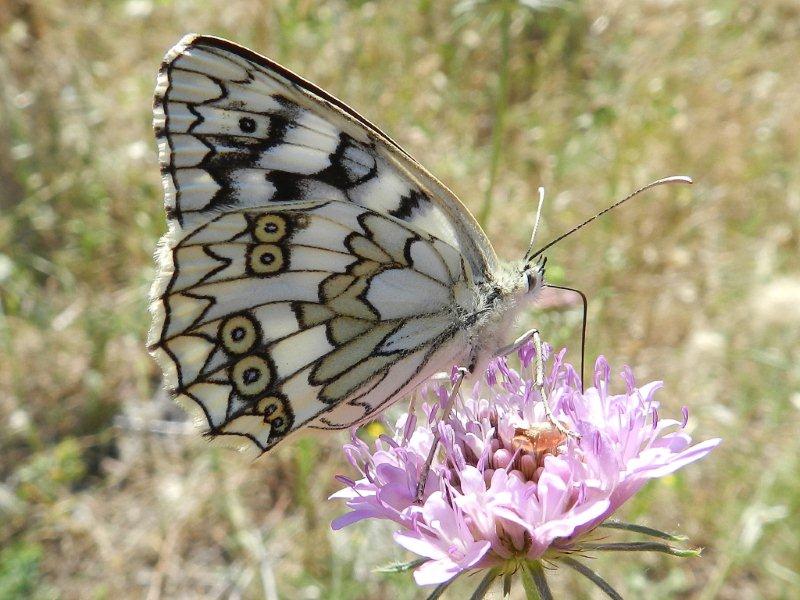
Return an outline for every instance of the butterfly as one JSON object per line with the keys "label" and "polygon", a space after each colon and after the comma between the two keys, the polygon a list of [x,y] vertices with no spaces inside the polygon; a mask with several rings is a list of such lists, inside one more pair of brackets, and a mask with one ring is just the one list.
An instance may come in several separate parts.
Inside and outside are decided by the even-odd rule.
{"label": "butterfly", "polygon": [[150,293],[153,320],[147,347],[162,368],[169,392],[197,418],[210,438],[261,454],[302,428],[341,430],[368,420],[435,374],[455,364],[479,369],[500,345],[520,306],[537,296],[543,285],[544,264],[531,253],[518,262],[500,262],[481,227],[455,195],[377,127],[335,97],[269,59],[224,39],[189,34],[167,53],[158,74],[154,102],[154,122],[164,189],[168,229],[155,252],[158,272]]}

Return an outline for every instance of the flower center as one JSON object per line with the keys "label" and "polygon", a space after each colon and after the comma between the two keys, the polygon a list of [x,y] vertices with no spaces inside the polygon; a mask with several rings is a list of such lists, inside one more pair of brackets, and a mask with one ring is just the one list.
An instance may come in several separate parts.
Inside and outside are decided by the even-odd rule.
{"label": "flower center", "polygon": [[558,455],[560,445],[566,440],[566,436],[552,423],[545,422],[535,424],[522,428],[516,428],[510,444],[504,443],[499,436],[492,439],[491,465],[490,476],[493,469],[503,468],[524,481],[537,481],[542,469],[544,459],[547,454]]}

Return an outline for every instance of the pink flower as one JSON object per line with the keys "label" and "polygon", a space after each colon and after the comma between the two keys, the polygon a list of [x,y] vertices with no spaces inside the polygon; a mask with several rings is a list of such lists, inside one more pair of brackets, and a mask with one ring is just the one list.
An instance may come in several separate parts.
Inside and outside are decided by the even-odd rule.
{"label": "pink flower", "polygon": [[[721,440],[713,439],[694,445],[685,430],[687,411],[681,421],[659,418],[655,393],[662,385],[657,381],[637,388],[629,368],[621,373],[627,389],[621,394],[610,393],[610,368],[602,356],[595,363],[594,386],[584,391],[572,366],[563,362],[564,350],[558,354],[544,388],[553,414],[561,426],[576,435],[565,435],[547,419],[543,400],[534,385],[500,358],[489,365],[484,380],[476,382],[470,394],[463,394],[443,421],[438,418],[449,392],[443,388],[435,390],[439,402],[422,404],[425,418],[418,424],[416,414],[405,414],[398,420],[393,437],[381,436],[373,451],[354,435],[344,451],[362,477],[357,481],[340,478],[347,486],[331,497],[344,499],[350,511],[332,523],[335,530],[369,517],[397,522],[396,542],[426,560],[414,571],[417,584],[446,584],[463,572],[484,569],[507,573],[520,564],[535,565],[541,559],[562,560],[580,572],[589,568],[568,556],[584,549],[602,550],[602,544],[591,544],[591,532],[603,523],[650,479],[663,476],[707,455]],[[431,426],[437,427],[441,443],[420,500],[416,502],[417,488],[434,436]],[[529,346],[518,353],[525,368],[535,355]],[[642,533],[642,528],[618,525]],[[601,579],[582,573],[597,583]]]}
{"label": "pink flower", "polygon": [[420,566],[415,573],[416,581],[421,585],[441,583],[455,577],[464,571],[478,566],[490,549],[490,542],[474,537],[465,518],[455,510],[440,491],[436,491],[428,497],[422,509],[419,527],[427,534],[421,537],[417,528],[412,529],[413,533],[396,532],[395,539],[398,543],[412,552],[431,559]]}

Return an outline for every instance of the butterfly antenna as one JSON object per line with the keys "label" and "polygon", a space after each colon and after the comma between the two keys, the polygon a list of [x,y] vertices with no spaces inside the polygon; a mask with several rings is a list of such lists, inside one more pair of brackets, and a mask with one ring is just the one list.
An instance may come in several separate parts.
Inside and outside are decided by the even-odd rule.
{"label": "butterfly antenna", "polygon": [[529,262],[541,254],[550,247],[584,227],[604,214],[616,208],[641,193],[650,189],[664,184],[679,183],[683,183],[692,184],[692,179],[687,176],[672,176],[654,181],[638,189],[617,202],[561,235],[544,246],[528,257]]}
{"label": "butterfly antenna", "polygon": [[539,198],[538,205],[533,230],[531,235],[530,242],[525,254],[526,259],[530,261],[529,257],[532,250],[535,239],[540,221],[541,215],[544,199],[545,191],[544,187],[538,187]]}

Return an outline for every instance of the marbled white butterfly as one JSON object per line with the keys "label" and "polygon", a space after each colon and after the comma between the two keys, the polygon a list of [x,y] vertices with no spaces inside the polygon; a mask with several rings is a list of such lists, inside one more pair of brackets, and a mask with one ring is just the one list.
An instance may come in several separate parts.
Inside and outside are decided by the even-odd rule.
{"label": "marbled white butterfly", "polygon": [[437,372],[454,364],[480,367],[499,346],[519,305],[541,291],[544,266],[530,255],[522,261],[502,264],[475,219],[451,192],[386,135],[344,103],[267,58],[223,39],[189,34],[167,53],[158,75],[153,108],[169,228],[157,251],[158,274],[151,291],[152,326],[147,344],[163,370],[168,388],[180,403],[196,415],[211,437],[263,453],[300,428],[343,429],[369,419]]}

